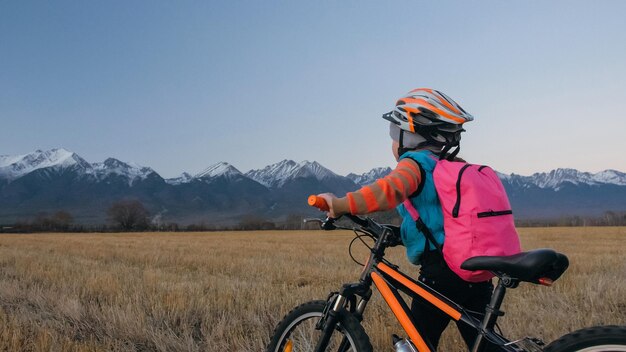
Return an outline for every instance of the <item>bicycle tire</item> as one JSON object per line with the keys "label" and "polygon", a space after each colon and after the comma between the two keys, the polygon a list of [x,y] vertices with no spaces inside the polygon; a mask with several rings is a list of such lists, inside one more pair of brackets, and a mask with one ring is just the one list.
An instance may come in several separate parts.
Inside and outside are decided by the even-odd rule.
{"label": "bicycle tire", "polygon": [[575,331],[565,335],[554,341],[544,348],[544,352],[626,352],[626,326],[596,326]]}
{"label": "bicycle tire", "polygon": [[[277,326],[274,330],[273,334],[267,347],[267,352],[282,352],[291,350],[291,348],[287,348],[288,344],[293,347],[296,343],[299,348],[293,348],[293,352],[313,351],[321,332],[314,329],[316,324],[322,316],[327,303],[327,301],[317,300],[304,303],[296,307],[287,314]],[[333,334],[333,339],[336,343],[335,346],[339,346],[337,341],[342,341],[344,336],[348,341],[351,347],[345,351],[358,352],[371,352],[372,348],[369,338],[358,320],[347,311],[340,315],[336,331],[342,334]],[[305,322],[305,331],[298,336],[298,340],[294,342],[295,329]],[[328,349],[333,347],[331,342]]]}

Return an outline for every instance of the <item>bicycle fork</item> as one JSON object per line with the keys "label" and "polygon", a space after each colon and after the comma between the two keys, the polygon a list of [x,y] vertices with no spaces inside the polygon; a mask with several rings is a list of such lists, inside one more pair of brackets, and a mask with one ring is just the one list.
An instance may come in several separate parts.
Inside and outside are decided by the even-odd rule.
{"label": "bicycle fork", "polygon": [[[333,333],[339,320],[339,316],[347,301],[345,297],[340,294],[339,293],[336,297],[332,306],[325,315],[322,319],[323,319],[322,335],[315,348],[315,352],[324,352]],[[342,340],[342,347],[344,344]]]}
{"label": "bicycle fork", "polygon": [[[361,295],[361,299],[356,305],[356,298],[355,291],[363,291],[364,286],[362,282],[357,284],[345,284],[340,294],[335,292],[330,294],[327,306],[327,310],[319,323],[317,328],[323,331],[315,348],[314,352],[324,352],[326,349],[331,337],[339,322],[342,314],[353,314],[360,322],[372,292],[367,287],[365,292]],[[349,348],[349,340],[344,336],[337,351],[344,352]],[[350,311],[346,309],[349,303]],[[334,295],[334,299],[330,298]]]}

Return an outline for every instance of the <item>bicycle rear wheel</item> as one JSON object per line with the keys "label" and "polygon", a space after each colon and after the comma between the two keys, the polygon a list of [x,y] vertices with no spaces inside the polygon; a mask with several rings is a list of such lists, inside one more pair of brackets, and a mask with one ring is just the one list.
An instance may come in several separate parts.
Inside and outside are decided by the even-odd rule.
{"label": "bicycle rear wheel", "polygon": [[[323,316],[324,309],[327,303],[326,301],[311,301],[298,306],[288,313],[277,326],[274,331],[273,335],[267,348],[267,352],[309,352],[314,350],[321,335],[321,331],[316,329],[316,325]],[[362,352],[372,352],[372,347],[370,341],[359,321],[350,314],[342,314],[339,319],[337,326],[325,351]]]}
{"label": "bicycle rear wheel", "polygon": [[626,352],[626,326],[598,326],[582,329],[565,335],[546,346],[544,352]]}

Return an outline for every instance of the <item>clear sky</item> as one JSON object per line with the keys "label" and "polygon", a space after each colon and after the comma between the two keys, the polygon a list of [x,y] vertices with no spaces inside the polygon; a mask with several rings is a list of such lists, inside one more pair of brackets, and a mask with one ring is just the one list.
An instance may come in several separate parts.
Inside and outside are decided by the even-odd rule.
{"label": "clear sky", "polygon": [[392,108],[397,98],[414,87],[433,87],[448,94],[476,117],[463,136],[462,155],[471,162],[490,164],[501,172],[527,174],[565,166],[593,172],[611,168],[626,171],[626,1],[406,1],[0,1],[0,154],[19,154],[62,146],[95,163],[109,156],[150,166],[166,178],[185,172],[194,173],[217,161],[229,161],[243,172],[285,159],[316,160],[338,173],[363,172],[377,166],[393,165],[387,124],[379,116]]}

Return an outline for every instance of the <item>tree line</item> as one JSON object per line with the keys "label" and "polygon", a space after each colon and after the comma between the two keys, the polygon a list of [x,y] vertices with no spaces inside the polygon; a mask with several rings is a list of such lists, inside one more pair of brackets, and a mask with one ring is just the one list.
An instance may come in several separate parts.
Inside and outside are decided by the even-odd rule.
{"label": "tree line", "polygon": [[523,227],[550,227],[559,226],[576,227],[599,226],[626,226],[626,211],[606,211],[600,216],[593,217],[591,216],[563,216],[556,219],[544,219],[534,220],[532,219],[516,220],[516,226]]}
{"label": "tree line", "polygon": [[106,212],[107,224],[87,225],[75,223],[74,218],[70,212],[63,210],[52,213],[42,212],[30,219],[20,221],[10,224],[0,224],[0,232],[15,232],[19,233],[42,232],[121,232],[144,231],[168,231],[172,232],[185,231],[223,231],[246,230],[287,230],[310,229],[303,221],[305,217],[300,214],[291,214],[281,221],[272,221],[256,215],[244,215],[238,223],[230,225],[217,225],[204,222],[182,225],[176,222],[163,221],[162,216],[158,214],[152,216],[143,204],[137,200],[123,200],[112,203]]}
{"label": "tree line", "polygon": [[[219,231],[242,230],[295,230],[316,229],[315,225],[307,224],[302,221],[307,217],[302,214],[290,214],[280,221],[268,219],[261,216],[252,214],[243,216],[238,223],[230,225],[217,225],[202,223],[181,225],[175,222],[169,222],[163,221],[161,214],[151,215],[144,205],[138,200],[121,200],[111,204],[106,213],[108,220],[106,224],[96,225],[84,225],[76,223],[71,213],[62,210],[51,213],[40,213],[31,219],[10,224],[0,225],[0,232],[87,232],[152,231]],[[573,216],[565,216],[554,219],[516,219],[516,225],[520,227],[580,226],[626,226],[626,211],[606,211],[600,216],[593,217]],[[397,225],[402,221],[394,209],[371,216],[378,222]],[[318,217],[324,217],[321,212]]]}

